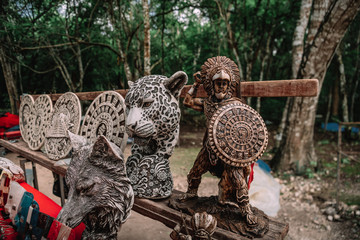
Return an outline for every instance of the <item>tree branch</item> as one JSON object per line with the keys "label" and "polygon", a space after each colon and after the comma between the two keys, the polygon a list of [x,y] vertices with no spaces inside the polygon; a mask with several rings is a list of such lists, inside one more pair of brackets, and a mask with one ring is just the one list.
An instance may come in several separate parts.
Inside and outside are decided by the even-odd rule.
{"label": "tree branch", "polygon": [[[108,44],[91,42],[85,42],[87,41],[77,39],[76,42],[69,42],[60,44],[48,45],[39,46],[33,47],[19,47],[20,51],[28,50],[32,50],[45,49],[61,47],[65,46],[76,45],[77,43],[86,45],[95,46],[100,46],[106,48],[110,50],[117,55],[121,57],[120,53],[115,49],[109,45]],[[71,38],[75,38],[75,39],[77,38],[73,37]]]}

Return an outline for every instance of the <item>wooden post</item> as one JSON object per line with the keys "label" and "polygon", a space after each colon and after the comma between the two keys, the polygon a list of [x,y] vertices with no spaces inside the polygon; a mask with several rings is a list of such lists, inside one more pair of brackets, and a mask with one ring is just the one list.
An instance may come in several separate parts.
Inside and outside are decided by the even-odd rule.
{"label": "wooden post", "polygon": [[337,175],[336,182],[336,207],[338,210],[339,204],[339,192],[340,174],[340,170],[341,152],[341,131],[342,125],[343,124],[339,123],[338,130],[338,153],[337,166],[337,170],[336,177]]}

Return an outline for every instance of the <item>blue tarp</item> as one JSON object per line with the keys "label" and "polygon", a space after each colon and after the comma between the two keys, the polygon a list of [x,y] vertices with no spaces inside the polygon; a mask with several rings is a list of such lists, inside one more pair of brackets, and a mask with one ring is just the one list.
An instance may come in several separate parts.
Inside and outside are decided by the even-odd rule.
{"label": "blue tarp", "polygon": [[[334,122],[331,122],[327,124],[326,129],[327,131],[334,132],[338,132],[339,124]],[[359,128],[353,127],[351,127],[351,132],[355,133],[359,133]],[[323,129],[325,128],[325,124],[323,122],[321,125],[322,130]],[[346,129],[345,128],[343,125],[341,130],[342,132]]]}

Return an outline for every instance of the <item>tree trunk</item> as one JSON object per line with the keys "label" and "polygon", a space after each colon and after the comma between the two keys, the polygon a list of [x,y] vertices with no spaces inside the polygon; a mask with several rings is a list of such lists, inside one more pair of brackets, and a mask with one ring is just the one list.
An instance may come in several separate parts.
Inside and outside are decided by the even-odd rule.
{"label": "tree trunk", "polygon": [[165,18],[165,6],[166,0],[162,0],[161,4],[162,12],[162,22],[161,39],[161,56],[162,60],[161,65],[161,72],[163,76],[165,73],[164,61],[165,57],[165,51],[164,47],[165,47],[164,39],[165,25],[166,25]]}
{"label": "tree trunk", "polygon": [[331,110],[330,110],[332,102],[332,92],[330,91],[328,98],[328,104],[326,113],[325,117],[324,126],[324,130],[326,133],[327,129],[327,123],[328,125]]}
{"label": "tree trunk", "polygon": [[294,34],[292,46],[292,79],[296,79],[297,75],[301,61],[304,49],[304,38],[307,26],[308,26],[309,18],[311,10],[312,2],[312,0],[302,0],[301,3],[300,15],[297,24]]}
{"label": "tree trunk", "polygon": [[339,93],[339,79],[338,77],[334,79],[333,88],[333,101],[331,115],[334,117],[338,117],[339,113],[339,102],[340,98]]}
{"label": "tree trunk", "polygon": [[[17,84],[17,67],[15,63],[10,61],[8,54],[14,53],[13,49],[11,49],[13,45],[4,22],[0,24],[1,28],[0,29],[1,33],[0,44],[0,62],[8,93],[11,109],[12,114],[17,114],[17,102],[19,99]],[[2,20],[7,19],[7,8],[10,1],[4,0],[0,4],[0,16]],[[10,50],[5,48],[6,45],[10,46]]]}
{"label": "tree trunk", "polygon": [[[223,7],[221,1],[217,0],[215,1],[218,7],[221,18],[224,20],[226,27],[227,32],[228,40],[230,44],[230,47],[233,52],[234,55],[239,69],[240,79],[242,81],[244,81],[244,78],[242,66],[241,64],[239,55],[238,50],[236,47],[236,43],[234,38],[234,34],[230,24],[229,21],[230,16],[228,15],[231,13],[227,13]],[[231,4],[229,4],[228,9],[231,7]]]}
{"label": "tree trunk", "polygon": [[[302,0],[301,3],[300,13],[296,28],[294,32],[292,47],[292,79],[296,79],[297,75],[301,61],[304,49],[304,39],[309,20],[311,9],[312,4],[312,0]],[[284,108],[281,121],[278,128],[276,137],[275,142],[275,147],[278,148],[282,139],[285,127],[287,117],[288,113],[289,99],[287,99],[286,104]]]}
{"label": "tree trunk", "polygon": [[356,43],[357,43],[356,54],[357,58],[356,59],[356,64],[355,70],[352,81],[352,87],[350,109],[350,121],[354,121],[354,110],[356,93],[358,93],[357,90],[359,83],[360,80],[358,76],[360,75],[360,50],[359,52],[360,44],[360,29],[358,32],[358,35]]}
{"label": "tree trunk", "polygon": [[[127,22],[126,18],[119,14],[118,19],[115,15],[114,9],[115,9],[113,1],[107,1],[108,5],[109,4],[108,8],[108,12],[110,16],[110,22],[113,28],[117,31],[124,31],[128,34],[125,34],[129,36],[129,30],[126,23]],[[127,48],[122,46],[120,36],[119,34],[117,39],[116,37],[116,44],[118,48],[118,54],[120,58],[120,62],[124,63],[123,64],[125,74],[127,82],[128,81],[133,81],[133,75],[130,68],[127,57]],[[115,3],[116,7],[120,12],[121,9],[121,5],[120,1],[116,1]],[[129,45],[133,37],[129,37],[131,38],[127,39]],[[118,85],[122,86],[123,85],[120,80]],[[120,25],[123,26],[123,29],[120,28]],[[132,19],[131,15],[129,19]],[[130,15],[132,14],[130,10]]]}
{"label": "tree trunk", "polygon": [[65,64],[62,60],[57,52],[54,47],[49,46],[52,44],[48,43],[49,47],[49,52],[57,66],[63,78],[69,89],[69,91],[74,92],[76,92],[76,88],[71,78],[71,76]]}
{"label": "tree trunk", "polygon": [[[263,81],[264,77],[264,73],[266,68],[265,67],[266,64],[269,64],[268,61],[270,54],[270,44],[272,37],[272,32],[273,31],[269,32],[266,43],[265,52],[264,50],[264,55],[261,62],[261,68],[259,77],[259,81]],[[257,98],[256,107],[256,111],[260,113],[261,105],[261,98],[259,97]]]}
{"label": "tree trunk", "polygon": [[143,9],[144,15],[144,75],[150,75],[151,73],[151,64],[150,57],[151,59],[150,50],[150,38],[151,40],[150,32],[150,28],[149,9],[148,0],[142,0]]}
{"label": "tree trunk", "polygon": [[[326,71],[334,55],[335,51],[342,39],[348,27],[358,12],[360,5],[360,1],[356,0],[342,0],[340,1],[333,1],[326,10],[320,25],[314,29],[309,29],[309,34],[315,32],[312,38],[307,38],[306,46],[298,74],[297,78],[301,79],[312,78],[317,78],[319,81],[319,89],[320,91],[325,75]],[[303,173],[310,161],[317,161],[313,141],[315,117],[318,100],[319,95],[315,97],[304,98],[298,97],[290,99],[289,108],[289,113],[287,119],[287,125],[284,132],[284,138],[281,144],[280,151],[277,152],[275,159],[276,166],[278,170],[294,169],[298,173]],[[323,9],[316,5],[323,1],[314,1],[314,7],[313,16],[321,15]],[[317,24],[310,24],[310,26],[317,26]],[[315,17],[312,19],[319,20]]]}
{"label": "tree trunk", "polygon": [[0,46],[0,60],[3,73],[9,97],[11,108],[12,115],[13,114],[17,114],[17,104],[16,104],[19,99],[17,85],[16,72],[17,74],[16,66],[8,60],[8,57],[6,56],[6,52],[5,48],[1,45]]}
{"label": "tree trunk", "polygon": [[121,41],[120,39],[116,39],[117,44],[120,55],[121,62],[123,62],[124,69],[127,80],[128,81],[133,81],[132,74],[130,67],[128,63],[127,57],[124,53],[121,47]]}
{"label": "tree trunk", "polygon": [[346,87],[346,82],[345,69],[344,64],[342,58],[342,52],[339,46],[336,51],[337,58],[339,65],[339,73],[340,87],[340,91],[343,99],[342,100],[342,120],[345,122],[349,122],[349,116],[348,105]]}

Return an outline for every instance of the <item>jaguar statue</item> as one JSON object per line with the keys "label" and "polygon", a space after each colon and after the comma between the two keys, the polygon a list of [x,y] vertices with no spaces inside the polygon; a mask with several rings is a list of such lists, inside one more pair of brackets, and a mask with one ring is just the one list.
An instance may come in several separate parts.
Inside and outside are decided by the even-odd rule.
{"label": "jaguar statue", "polygon": [[126,110],[127,108],[126,129],[129,137],[133,137],[134,141],[131,150],[131,154],[127,160],[126,164],[127,174],[132,184],[135,196],[143,198],[150,198],[152,199],[165,198],[171,195],[173,183],[169,165],[169,158],[172,154],[179,137],[180,110],[178,100],[181,91],[183,87],[187,82],[188,78],[185,72],[178,71],[169,78],[158,75],[151,75],[141,78],[134,82],[129,82],[130,88],[125,98]]}

